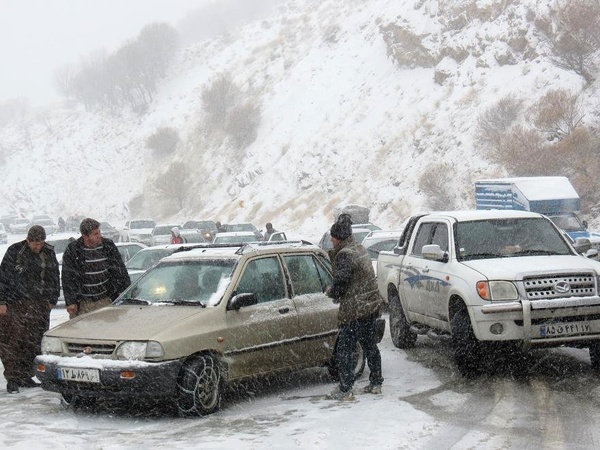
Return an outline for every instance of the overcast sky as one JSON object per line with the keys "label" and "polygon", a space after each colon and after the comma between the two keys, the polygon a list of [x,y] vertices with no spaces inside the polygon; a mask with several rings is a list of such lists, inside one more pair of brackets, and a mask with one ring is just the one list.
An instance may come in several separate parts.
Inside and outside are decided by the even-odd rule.
{"label": "overcast sky", "polygon": [[114,50],[127,39],[135,37],[144,25],[158,21],[167,22],[174,25],[190,10],[201,5],[205,0],[0,0],[0,101],[18,97],[28,97],[34,105],[45,103],[57,98],[53,83],[55,70],[67,63],[76,63],[95,49]]}

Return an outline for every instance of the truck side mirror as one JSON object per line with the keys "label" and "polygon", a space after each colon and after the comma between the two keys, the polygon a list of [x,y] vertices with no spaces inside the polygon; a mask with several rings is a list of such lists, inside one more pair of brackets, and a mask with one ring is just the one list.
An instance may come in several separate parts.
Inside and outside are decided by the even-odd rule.
{"label": "truck side mirror", "polygon": [[575,249],[578,253],[583,254],[587,252],[587,251],[591,249],[591,243],[589,239],[580,237],[575,239],[575,241],[573,245]]}
{"label": "truck side mirror", "polygon": [[583,220],[582,223],[585,229],[586,228],[587,230],[588,226],[588,222],[587,220]]}
{"label": "truck side mirror", "polygon": [[435,244],[427,245],[422,247],[421,255],[426,259],[444,262],[448,262],[448,253],[442,250],[439,245]]}

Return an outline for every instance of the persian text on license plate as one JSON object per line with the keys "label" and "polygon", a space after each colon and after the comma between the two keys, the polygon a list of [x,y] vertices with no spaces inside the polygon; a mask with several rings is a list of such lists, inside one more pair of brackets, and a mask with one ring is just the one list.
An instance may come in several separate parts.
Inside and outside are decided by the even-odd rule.
{"label": "persian text on license plate", "polygon": [[100,383],[99,369],[72,368],[66,367],[59,367],[57,375],[59,379],[67,381],[71,381],[93,383]]}
{"label": "persian text on license plate", "polygon": [[591,324],[588,322],[573,322],[569,323],[544,324],[539,326],[539,337],[555,337],[577,335],[584,334],[588,334],[593,332]]}

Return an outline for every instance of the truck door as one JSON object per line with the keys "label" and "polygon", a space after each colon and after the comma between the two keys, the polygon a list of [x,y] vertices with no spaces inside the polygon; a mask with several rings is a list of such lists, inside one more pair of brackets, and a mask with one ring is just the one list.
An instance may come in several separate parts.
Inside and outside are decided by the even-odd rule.
{"label": "truck door", "polygon": [[409,310],[420,315],[439,319],[445,309],[448,283],[446,279],[448,263],[426,259],[422,255],[423,245],[438,244],[443,251],[448,251],[449,245],[449,224],[442,221],[433,222],[422,222],[417,229],[412,245],[405,259],[401,276],[401,282],[405,300]]}

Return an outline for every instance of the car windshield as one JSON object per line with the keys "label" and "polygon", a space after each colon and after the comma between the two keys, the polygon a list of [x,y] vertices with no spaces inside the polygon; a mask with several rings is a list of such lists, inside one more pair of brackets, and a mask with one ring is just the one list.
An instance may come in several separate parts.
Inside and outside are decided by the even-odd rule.
{"label": "car windshield", "polygon": [[520,256],[557,255],[569,255],[573,252],[561,236],[559,231],[545,218],[512,218],[510,219],[502,219],[462,222],[456,223],[456,245],[458,249],[458,259],[463,261],[479,259],[496,258]]}
{"label": "car windshield", "polygon": [[155,228],[155,222],[150,220],[137,220],[135,221],[131,221],[130,228],[133,229]]}
{"label": "car windshield", "polygon": [[585,231],[585,227],[583,225],[579,220],[577,216],[571,215],[563,215],[559,216],[548,216],[554,223],[557,227],[563,230],[568,231]]}
{"label": "car windshield", "polygon": [[214,306],[219,303],[228,285],[236,260],[209,260],[201,261],[171,262],[164,262],[155,267],[126,290],[115,303],[119,305],[133,304],[150,304],[209,306]]}
{"label": "car windshield", "polygon": [[161,249],[156,249],[141,251],[137,252],[127,263],[126,266],[128,270],[147,270],[163,258],[173,253],[174,249],[169,249],[159,248]]}
{"label": "car windshield", "polygon": [[153,235],[155,236],[160,235],[170,235],[171,231],[171,230],[174,226],[175,225],[171,225],[169,226],[156,226],[153,231]]}
{"label": "car windshield", "polygon": [[242,223],[240,224],[230,224],[226,225],[227,232],[228,231],[232,232],[245,231],[249,231],[253,232],[257,230],[256,229],[252,224],[246,223]]}
{"label": "car windshield", "polygon": [[252,234],[253,235],[230,236],[216,236],[213,243],[220,243],[218,244],[229,243],[236,243],[253,242],[257,240],[256,236]]}
{"label": "car windshield", "polygon": [[187,221],[183,226],[184,229],[216,229],[214,222],[210,221]]}

